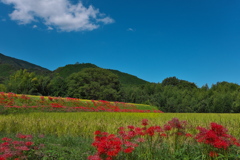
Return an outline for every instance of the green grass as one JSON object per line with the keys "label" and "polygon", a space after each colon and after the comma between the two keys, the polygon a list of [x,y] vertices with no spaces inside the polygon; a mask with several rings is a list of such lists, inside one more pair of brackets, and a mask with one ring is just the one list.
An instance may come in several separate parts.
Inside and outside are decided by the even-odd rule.
{"label": "green grass", "polygon": [[[189,127],[186,131],[194,134],[197,132],[194,128],[197,126],[208,127],[210,122],[216,122],[224,126],[229,130],[229,133],[239,139],[240,135],[239,129],[240,127],[240,114],[210,114],[188,113],[125,113],[103,112],[89,112],[67,113],[44,113],[38,112],[36,113],[20,114],[0,115],[0,138],[6,136],[13,137],[17,133],[37,135],[42,134],[46,135],[41,141],[47,146],[39,153],[39,157],[46,160],[56,160],[54,159],[73,160],[85,160],[89,155],[93,155],[95,151],[91,144],[93,142],[94,132],[98,130],[104,131],[109,133],[116,134],[119,127],[127,127],[128,125],[141,126],[141,119],[149,119],[150,123],[150,126],[159,125],[161,126],[175,117],[179,118],[181,120],[187,120],[188,122],[193,128]],[[183,159],[183,157],[189,160],[196,155],[201,155],[201,153],[198,145],[184,145],[181,149],[174,153],[176,155],[164,154],[164,152],[171,152],[167,143],[162,145],[162,149],[157,151],[154,157],[162,157],[159,159]],[[152,159],[151,155],[147,155],[139,149],[135,151],[133,157],[138,157],[137,160],[144,160],[148,156]],[[172,139],[168,139],[169,142],[172,142]]]}
{"label": "green grass", "polygon": [[162,126],[164,124],[168,121],[175,117],[179,118],[181,120],[187,120],[189,124],[195,127],[199,125],[205,127],[209,126],[209,122],[216,122],[224,126],[228,129],[230,133],[237,137],[240,137],[240,131],[239,133],[240,123],[240,114],[210,114],[188,113],[134,113],[94,112],[63,113],[43,113],[39,112],[39,113],[18,114],[6,115],[0,115],[0,132],[8,133],[15,133],[20,132],[26,134],[33,134],[38,133],[55,135],[60,136],[66,135],[75,136],[92,137],[95,130],[100,130],[115,134],[120,126],[126,126],[130,125],[141,126],[141,119],[149,119],[151,125],[158,125]]}
{"label": "green grass", "polygon": [[[34,141],[35,143],[44,144],[44,147],[40,150],[35,152],[38,155],[39,159],[48,160],[86,160],[89,155],[94,153],[95,151],[93,147],[91,146],[92,140],[93,139],[88,139],[80,137],[65,136],[59,137],[51,135],[46,135],[42,138],[39,138],[37,134],[32,136],[34,136]],[[16,140],[15,134],[8,134],[0,132],[0,138],[6,137],[11,138]]]}

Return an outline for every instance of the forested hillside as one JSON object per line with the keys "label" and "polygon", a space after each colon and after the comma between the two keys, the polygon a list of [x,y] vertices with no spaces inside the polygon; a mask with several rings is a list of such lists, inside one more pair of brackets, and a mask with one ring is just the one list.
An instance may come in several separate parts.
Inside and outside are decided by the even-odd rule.
{"label": "forested hillside", "polygon": [[[7,63],[7,60],[3,63],[1,59],[0,70],[0,76],[4,77],[0,84],[0,91],[7,92],[11,92],[21,94],[41,95],[48,96],[72,97],[86,99],[104,100],[147,104],[157,106],[161,111],[168,112],[180,112],[217,113],[240,113],[240,87],[238,84],[226,82],[219,82],[211,86],[205,85],[201,87],[196,86],[193,82],[189,82],[186,80],[182,80],[175,77],[167,77],[160,83],[151,83],[140,79],[135,76],[118,71],[109,69],[104,69],[92,64],[88,63],[68,65],[64,67],[60,67],[56,70],[52,72],[40,67],[37,69],[41,72],[33,71],[30,65],[21,64],[20,66],[27,66],[30,68],[17,70],[13,64],[23,63],[25,61],[18,61],[14,60],[14,63]],[[39,74],[44,72],[48,74]]]}
{"label": "forested hillside", "polygon": [[[34,72],[39,75],[45,75],[53,77],[58,76],[63,78],[67,78],[69,76],[73,73],[75,73],[79,72],[83,69],[88,68],[101,68],[91,63],[83,63],[69,64],[63,67],[60,67],[53,71],[51,71],[47,69],[37,65],[21,60],[4,55],[0,53],[0,83],[4,83],[2,82],[10,76],[8,75],[10,75],[21,69],[26,69],[31,72]],[[117,75],[118,75],[119,79],[122,84],[128,84],[135,85],[148,83],[148,82],[137,77],[126,73],[121,72],[117,70],[107,69],[109,70],[113,73]]]}
{"label": "forested hillside", "polygon": [[0,83],[4,81],[7,77],[15,72],[20,69],[26,69],[32,72],[36,72],[38,74],[50,74],[51,72],[51,71],[47,69],[37,65],[30,63],[26,61],[21,60],[7,56],[6,56],[1,53],[0,54]]}
{"label": "forested hillside", "polygon": [[[80,63],[82,64],[77,63],[76,64],[72,64],[64,66],[65,67],[60,67],[53,71],[53,73],[60,76],[61,77],[65,78],[69,76],[73,73],[75,73],[81,71],[86,68],[99,68],[99,67],[93,64],[89,63]],[[107,69],[108,70],[117,75],[118,75],[119,79],[122,84],[129,85],[136,85],[150,83],[137,77],[126,73],[121,72],[117,70]]]}

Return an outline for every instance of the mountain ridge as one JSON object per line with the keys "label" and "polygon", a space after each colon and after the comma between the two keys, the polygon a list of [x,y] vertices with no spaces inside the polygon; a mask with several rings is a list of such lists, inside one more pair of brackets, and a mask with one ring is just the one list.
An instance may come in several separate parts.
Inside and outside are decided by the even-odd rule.
{"label": "mountain ridge", "polygon": [[13,57],[7,56],[1,53],[0,54],[0,64],[10,64],[14,67],[18,68],[31,69],[42,70],[49,71],[51,71],[47,69],[38,65],[31,63],[30,62],[19,59]]}
{"label": "mountain ridge", "polygon": [[[0,83],[4,81],[7,77],[15,72],[20,69],[26,69],[32,72],[43,75],[58,75],[64,78],[67,78],[70,74],[81,71],[82,69],[87,68],[101,68],[94,64],[88,63],[84,63],[68,64],[62,67],[58,67],[58,68],[52,71],[50,70],[35,64],[19,59],[13,57],[7,56],[1,53],[0,54]],[[119,79],[122,84],[136,84],[138,85],[140,84],[151,83],[149,82],[139,78],[136,76],[126,73],[116,70],[110,69],[106,69],[108,70],[115,74],[119,76]]]}

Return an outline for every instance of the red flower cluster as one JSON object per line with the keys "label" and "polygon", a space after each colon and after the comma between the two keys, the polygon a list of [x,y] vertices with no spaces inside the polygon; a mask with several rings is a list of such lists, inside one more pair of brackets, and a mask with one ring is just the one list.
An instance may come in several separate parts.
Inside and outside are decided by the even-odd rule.
{"label": "red flower cluster", "polygon": [[167,128],[174,128],[181,129],[185,129],[186,125],[187,125],[187,121],[179,121],[179,119],[177,118],[173,118],[172,120],[168,122],[168,124],[169,126],[166,125]]}
{"label": "red flower cluster", "polygon": [[46,98],[42,96],[38,99],[30,99],[32,98],[25,96],[27,95],[20,95],[20,96],[13,93],[8,93],[0,92],[0,106],[1,104],[5,107],[6,111],[8,109],[14,109],[26,111],[29,110],[36,110],[50,112],[133,112],[148,113],[152,112],[157,113],[163,113],[162,111],[156,110],[150,111],[152,110],[143,110],[137,109],[136,105],[120,102],[112,102],[101,100],[96,101],[96,100],[87,101],[83,101],[79,99],[73,98],[50,97],[46,97]]}
{"label": "red flower cluster", "polygon": [[[150,142],[145,144],[150,146],[147,147],[154,147],[155,142],[162,142],[162,138],[171,136],[175,136],[175,139],[180,136],[182,137],[191,138],[195,137],[197,142],[207,144],[213,147],[209,152],[208,150],[208,156],[212,157],[216,157],[220,154],[215,151],[218,149],[222,149],[227,150],[231,145],[240,146],[240,141],[235,138],[227,133],[228,130],[221,125],[215,123],[211,123],[210,130],[202,127],[196,127],[200,132],[195,136],[189,133],[186,133],[185,130],[187,126],[187,121],[180,121],[176,118],[173,118],[172,120],[166,123],[163,127],[157,126],[149,126],[147,118],[142,120],[142,127],[136,127],[131,125],[126,127],[119,127],[117,135],[106,133],[107,132],[96,131],[95,134],[96,135],[95,140],[92,144],[97,150],[96,154],[88,157],[89,160],[109,160],[113,159],[119,155],[119,153],[124,153],[128,154],[133,152],[140,144],[146,142],[146,141]],[[160,141],[151,142],[153,139],[155,140],[159,139]],[[153,136],[157,136],[156,138],[152,138]]]}
{"label": "red flower cluster", "polygon": [[88,159],[91,160],[101,160],[101,158],[106,158],[106,160],[110,160],[120,152],[122,148],[121,147],[122,143],[121,139],[117,137],[117,136],[113,134],[109,134],[105,132],[97,131],[95,133],[95,140],[92,144],[93,146],[97,148],[97,154],[92,156],[89,156]]}
{"label": "red flower cluster", "polygon": [[221,148],[226,150],[226,149],[232,145],[235,145],[240,146],[240,143],[232,136],[228,134],[227,133],[228,130],[221,125],[220,125],[216,123],[212,123],[209,125],[211,125],[210,129],[208,129],[201,127],[197,127],[197,129],[201,132],[197,134],[195,138],[196,138],[198,142],[208,144],[216,148],[222,149]]}
{"label": "red flower cluster", "polygon": [[26,151],[34,150],[38,150],[39,149],[43,146],[42,144],[39,146],[34,145],[34,142],[31,141],[33,137],[31,135],[27,135],[19,134],[15,137],[22,139],[18,141],[7,137],[0,139],[4,142],[0,143],[0,160],[14,159],[17,160],[23,159],[27,159],[27,153]]}
{"label": "red flower cluster", "polygon": [[[168,136],[165,132],[170,130],[175,127],[183,129],[185,127],[186,123],[185,121],[180,121],[176,118],[172,119],[174,120],[168,122],[165,126],[167,125],[170,126],[170,129],[165,127],[166,128],[163,128],[159,126],[149,126],[148,128],[148,120],[143,118],[142,123],[143,127],[127,126],[126,128],[122,127],[121,126],[118,130],[118,135],[115,135],[104,132],[98,131],[95,132],[95,139],[93,143],[91,144],[97,149],[97,153],[88,157],[89,160],[101,160],[105,159],[110,160],[114,157],[116,157],[120,152],[125,153],[132,153],[135,149],[137,147],[142,143],[149,140],[148,137],[158,136],[159,138],[163,138]],[[187,134],[183,134],[179,132],[178,131],[180,137],[181,136],[192,137],[192,135],[188,133]],[[153,146],[148,146],[151,147]]]}

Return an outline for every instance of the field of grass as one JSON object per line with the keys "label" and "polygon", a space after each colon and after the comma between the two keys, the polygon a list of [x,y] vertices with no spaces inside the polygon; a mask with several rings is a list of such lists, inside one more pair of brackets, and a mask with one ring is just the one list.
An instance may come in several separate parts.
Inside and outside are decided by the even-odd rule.
{"label": "field of grass", "polygon": [[226,126],[230,134],[236,137],[240,137],[239,127],[240,129],[240,114],[212,114],[166,113],[125,113],[103,112],[88,112],[66,113],[42,113],[38,112],[36,113],[2,115],[0,117],[0,132],[3,137],[7,135],[13,135],[20,133],[36,135],[41,134],[45,135],[43,142],[47,147],[44,153],[46,159],[51,159],[51,157],[61,157],[64,159],[69,159],[66,157],[71,157],[71,159],[87,159],[87,156],[94,153],[94,149],[90,146],[93,141],[95,131],[98,130],[113,134],[117,134],[118,128],[121,126],[126,127],[132,125],[141,127],[141,119],[149,119],[149,125],[153,126],[157,125],[162,126],[175,117],[179,118],[181,120],[186,120],[190,125],[190,127],[186,129],[187,133],[196,134],[196,126],[208,127],[210,122],[216,122],[225,126]]}
{"label": "field of grass", "polygon": [[240,137],[240,114],[217,114],[209,113],[211,114],[189,113],[133,113],[97,112],[79,112],[75,113],[34,113],[20,114],[0,115],[0,132],[9,133],[17,133],[34,134],[38,133],[55,135],[60,136],[68,135],[70,136],[74,136],[93,137],[94,131],[98,130],[105,131],[111,133],[116,134],[117,130],[120,126],[129,126],[127,125],[141,126],[141,119],[148,119],[150,125],[159,125],[161,126],[170,120],[175,117],[181,120],[185,120],[194,127],[198,126],[202,126],[204,127],[208,126],[210,122],[215,122],[227,127],[230,133],[236,137]]}
{"label": "field of grass", "polygon": [[[64,112],[64,110],[42,111],[32,109],[28,112],[17,112],[23,110],[30,110],[26,105],[28,103],[36,105],[41,102],[42,107],[48,106],[59,109],[66,104],[74,105],[75,104],[81,105],[86,104],[86,107],[99,107],[99,105],[93,103],[106,104],[106,107],[112,107],[113,102],[94,102],[90,100],[81,100],[81,103],[71,101],[71,103],[65,101],[57,98],[55,100],[48,97],[30,97],[36,100],[29,99],[20,95],[23,99],[14,98],[10,96],[9,100],[1,99],[3,109],[10,109],[8,113],[0,115],[0,138],[5,137],[9,137],[13,138],[18,133],[36,136],[45,135],[45,138],[37,138],[36,144],[40,143],[45,145],[44,149],[33,153],[41,159],[67,159],[65,160],[86,159],[91,155],[93,160],[97,156],[101,155],[101,159],[98,156],[98,160],[103,160],[107,159],[107,154],[113,154],[112,151],[107,153],[95,152],[96,147],[103,143],[108,146],[121,139],[122,148],[118,155],[109,158],[117,160],[123,159],[128,160],[143,160],[147,159],[151,160],[160,159],[182,159],[186,160],[195,159],[240,159],[240,149],[238,145],[240,145],[240,114],[190,113],[145,113],[123,112],[106,112],[102,111],[98,112]],[[195,139],[201,130],[195,128],[199,126],[204,132],[200,134],[216,132],[214,139],[223,141],[230,144],[224,147],[218,144],[214,147],[207,143],[205,140],[210,138],[204,137],[205,145]],[[138,106],[138,109],[144,110],[151,108],[150,110],[155,110],[153,106],[131,104],[127,104],[116,103],[121,107],[131,107]],[[130,135],[134,134],[136,135],[123,138],[119,131],[119,127],[125,127],[124,134]],[[223,125],[215,126],[219,129],[211,129],[209,124],[213,122]],[[143,128],[142,119],[148,120],[148,128]],[[134,128],[145,132],[141,135],[136,134]],[[142,144],[137,142],[139,138],[144,138],[146,143]],[[227,139],[235,137],[239,140],[234,140],[234,144]],[[0,160],[1,158],[1,148],[5,142],[0,145]],[[100,142],[96,140],[98,136],[102,137]],[[91,145],[95,139],[95,147]],[[13,106],[5,107],[4,104]],[[167,130],[166,124],[171,129]],[[16,104],[23,105],[15,107]],[[114,141],[110,140],[116,136]],[[100,135],[96,134],[97,130]],[[58,101],[59,105],[56,104]]]}

